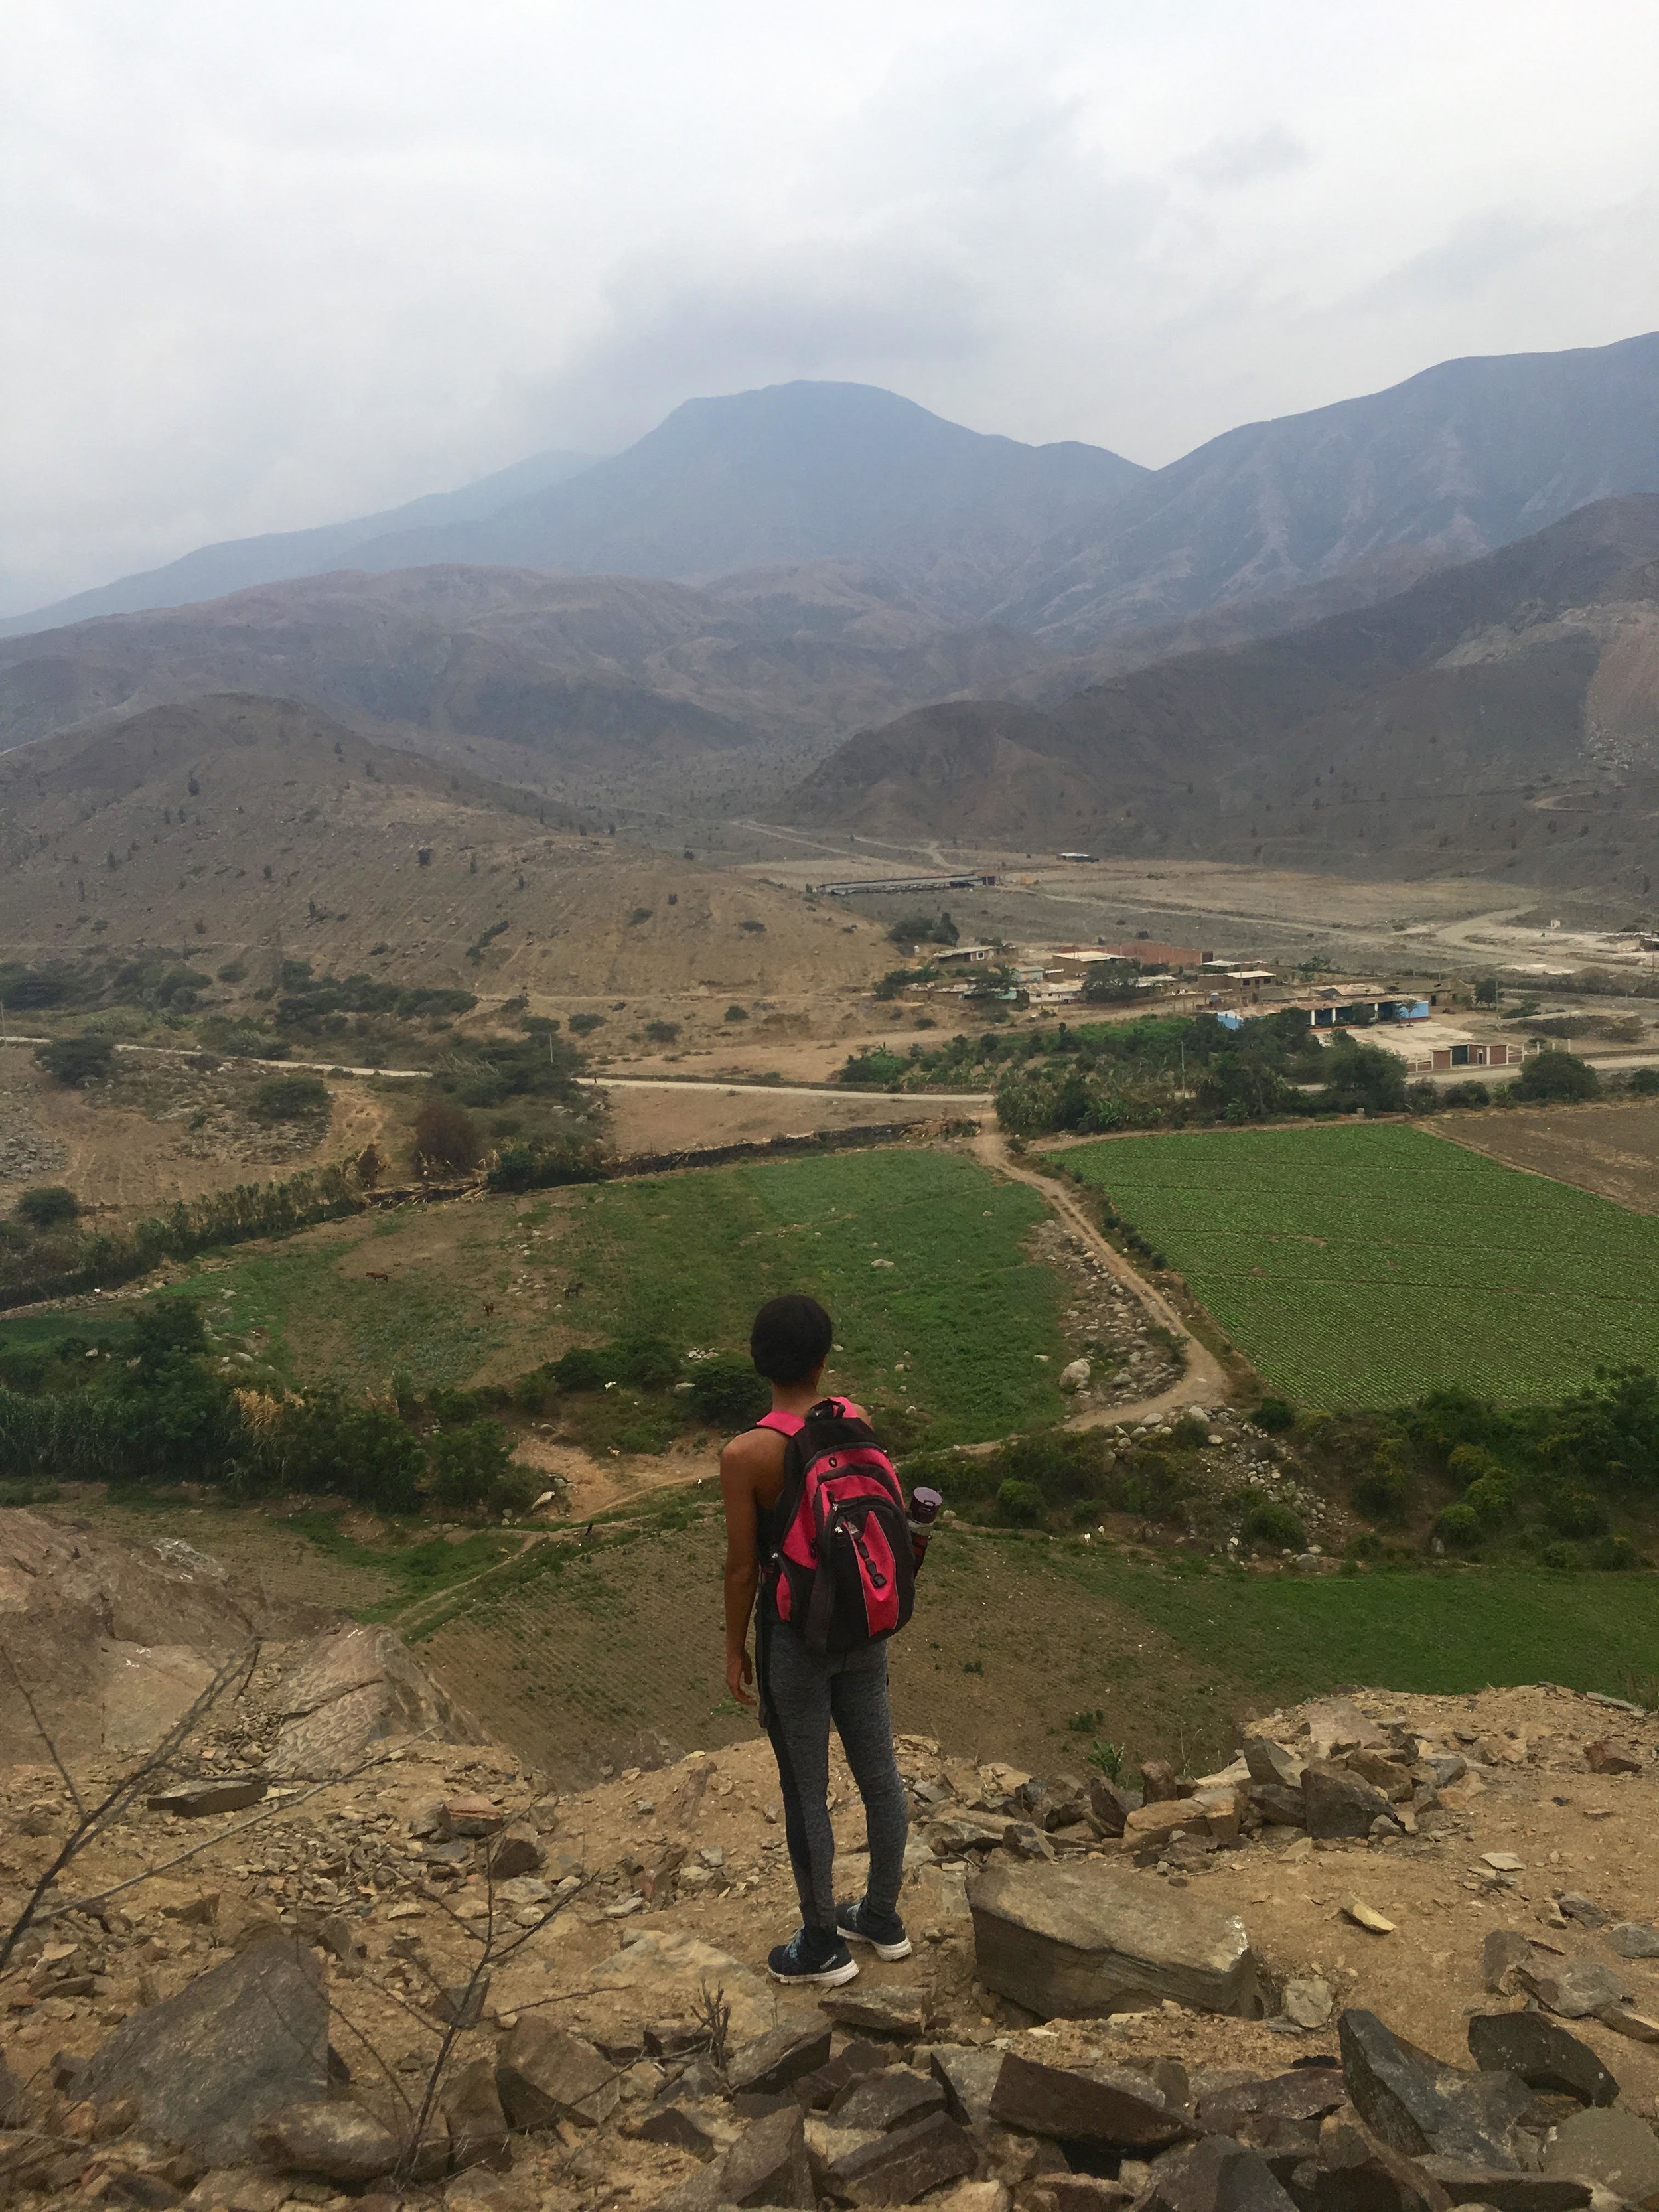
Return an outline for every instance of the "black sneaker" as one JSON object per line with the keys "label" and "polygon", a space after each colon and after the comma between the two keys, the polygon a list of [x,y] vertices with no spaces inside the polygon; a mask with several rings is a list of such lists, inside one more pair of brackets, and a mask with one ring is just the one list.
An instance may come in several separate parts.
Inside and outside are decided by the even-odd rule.
{"label": "black sneaker", "polygon": [[843,1936],[872,1945],[878,1960],[894,1961],[911,1956],[912,1947],[899,1916],[895,1912],[882,1916],[872,1913],[866,1899],[858,1902],[837,1906],[837,1926]]}
{"label": "black sneaker", "polygon": [[773,1977],[781,1982],[835,1987],[855,1978],[860,1969],[838,1935],[801,1928],[788,1943],[775,1948],[769,1955],[769,1967]]}

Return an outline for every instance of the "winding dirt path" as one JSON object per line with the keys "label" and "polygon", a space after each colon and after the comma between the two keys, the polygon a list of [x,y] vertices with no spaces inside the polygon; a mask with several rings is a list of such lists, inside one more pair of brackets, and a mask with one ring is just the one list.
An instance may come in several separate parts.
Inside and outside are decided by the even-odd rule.
{"label": "winding dirt path", "polygon": [[986,1167],[1036,1190],[1089,1252],[1139,1301],[1152,1319],[1176,1338],[1187,1355],[1184,1373],[1175,1385],[1153,1397],[1089,1410],[1066,1418],[1063,1426],[1077,1430],[1159,1419],[1194,1403],[1212,1407],[1226,1402],[1231,1386],[1218,1359],[1189,1330],[1179,1315],[1155,1286],[1145,1279],[1099,1231],[1062,1182],[1015,1158],[1000,1130],[983,1130],[972,1142],[970,1151]]}

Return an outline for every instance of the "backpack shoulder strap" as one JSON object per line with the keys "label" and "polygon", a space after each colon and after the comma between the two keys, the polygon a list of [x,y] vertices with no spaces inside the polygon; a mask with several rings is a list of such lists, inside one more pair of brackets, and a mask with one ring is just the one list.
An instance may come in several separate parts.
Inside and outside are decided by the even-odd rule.
{"label": "backpack shoulder strap", "polygon": [[782,1435],[787,1439],[798,1435],[805,1425],[805,1418],[801,1415],[784,1411],[775,1410],[763,1416],[753,1425],[757,1427],[770,1429]]}

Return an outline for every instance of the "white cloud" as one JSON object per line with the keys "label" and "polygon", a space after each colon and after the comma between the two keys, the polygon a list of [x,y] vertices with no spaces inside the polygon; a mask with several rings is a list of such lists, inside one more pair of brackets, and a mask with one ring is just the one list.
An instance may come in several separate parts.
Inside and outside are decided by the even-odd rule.
{"label": "white cloud", "polygon": [[6,319],[0,411],[0,570],[19,605],[222,536],[329,520],[460,480],[539,446],[622,444],[684,397],[805,374],[884,382],[972,426],[1031,438],[1087,437],[1158,463],[1236,422],[1371,390],[1452,354],[1599,343],[1659,323],[1659,149],[1648,90],[1659,74],[1659,12],[1632,0],[1582,0],[1565,38],[1559,0],[1401,0],[1333,9],[1322,0],[1183,0],[1156,11],[1077,0],[849,0],[780,9],[769,0],[618,0],[602,11],[568,0],[283,0],[258,11],[188,1],[13,0],[0,111],[0,297]]}

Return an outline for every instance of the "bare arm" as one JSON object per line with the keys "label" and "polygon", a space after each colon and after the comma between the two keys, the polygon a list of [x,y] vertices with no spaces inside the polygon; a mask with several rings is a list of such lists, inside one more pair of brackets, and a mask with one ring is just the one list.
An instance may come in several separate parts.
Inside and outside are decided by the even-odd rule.
{"label": "bare arm", "polygon": [[724,1578],[726,1683],[734,1699],[741,1705],[753,1705],[753,1667],[747,1648],[748,1628],[758,1588],[757,1510],[759,1486],[775,1489],[782,1456],[783,1439],[770,1431],[752,1431],[729,1443],[720,1456],[720,1478],[727,1538]]}

